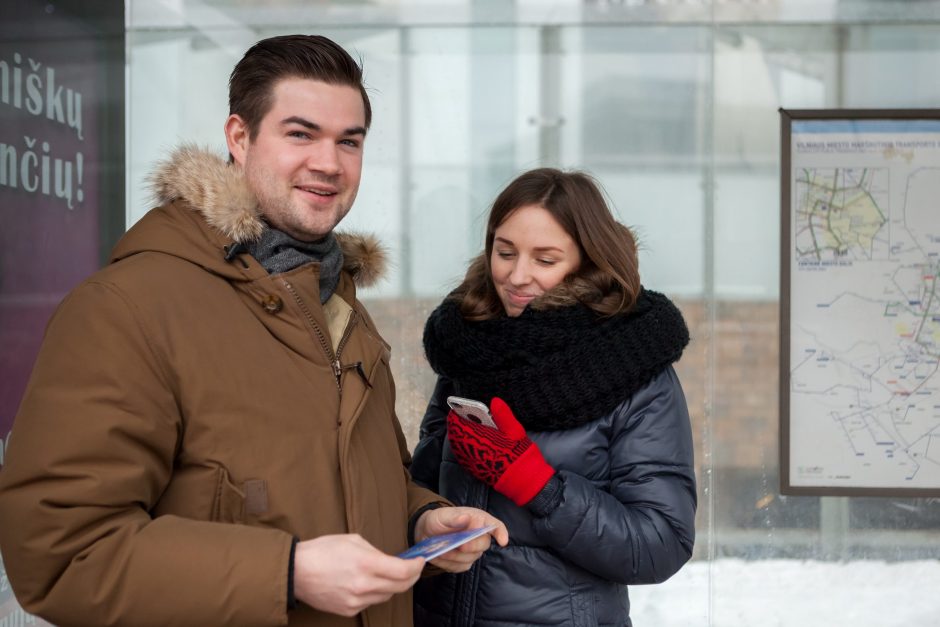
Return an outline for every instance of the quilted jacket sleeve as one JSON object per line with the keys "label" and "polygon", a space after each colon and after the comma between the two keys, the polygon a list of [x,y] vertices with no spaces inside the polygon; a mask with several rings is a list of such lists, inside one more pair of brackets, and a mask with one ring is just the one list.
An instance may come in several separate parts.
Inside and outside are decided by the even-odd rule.
{"label": "quilted jacket sleeve", "polygon": [[56,624],[101,626],[123,624],[163,626],[229,624],[286,625],[287,573],[292,536],[279,530],[191,520],[169,515],[151,518],[150,513],[169,481],[181,425],[171,377],[135,313],[135,306],[109,284],[85,283],[62,304],[51,321],[13,429],[7,460],[0,474],[0,547],[12,586],[23,608]]}
{"label": "quilted jacket sleeve", "polygon": [[437,493],[436,486],[430,486],[414,477],[412,473],[414,469],[413,459],[407,448],[407,442],[400,425],[396,419],[395,426],[407,489],[409,523],[414,523],[417,515],[425,510],[430,506],[453,506],[450,502]]}
{"label": "quilted jacket sleeve", "polygon": [[412,477],[417,483],[436,492],[440,492],[440,473],[443,449],[447,434],[446,418],[449,412],[446,402],[446,398],[453,393],[453,386],[451,381],[445,377],[439,377],[422,421],[419,433],[419,441],[415,448],[410,469]]}
{"label": "quilted jacket sleeve", "polygon": [[692,556],[696,495],[690,422],[686,402],[676,374],[670,366],[616,410],[610,447],[610,473],[609,490],[601,488],[573,472],[560,471],[563,491],[559,505],[546,516],[533,518],[534,530],[539,537],[566,559],[602,577],[625,584],[659,583],[672,576]]}

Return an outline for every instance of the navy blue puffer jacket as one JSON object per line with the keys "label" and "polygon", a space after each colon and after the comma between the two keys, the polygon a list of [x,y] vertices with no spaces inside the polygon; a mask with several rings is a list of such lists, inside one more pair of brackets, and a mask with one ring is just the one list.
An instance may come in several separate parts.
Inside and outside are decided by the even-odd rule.
{"label": "navy blue puffer jacket", "polygon": [[415,591],[415,627],[604,626],[631,627],[627,585],[657,583],[668,579],[690,558],[693,548],[696,495],[690,422],[685,398],[673,368],[669,365],[607,415],[564,430],[528,432],[564,485],[560,504],[543,518],[534,515],[465,473],[454,457],[446,437],[446,396],[456,393],[450,380],[441,376],[424,418],[411,469],[414,479],[458,504],[483,508],[507,524],[511,542],[505,549],[494,545],[466,574],[444,574],[420,580]]}

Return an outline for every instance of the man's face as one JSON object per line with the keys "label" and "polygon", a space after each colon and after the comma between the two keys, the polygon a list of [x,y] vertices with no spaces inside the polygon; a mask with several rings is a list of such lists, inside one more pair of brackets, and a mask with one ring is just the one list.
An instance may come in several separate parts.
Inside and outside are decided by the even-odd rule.
{"label": "man's face", "polygon": [[364,104],[359,90],[353,87],[332,85],[311,79],[289,78],[276,83],[273,90],[273,105],[261,121],[256,137],[250,141],[247,127],[238,115],[229,116],[225,128],[229,149],[236,163],[242,166],[247,182],[257,198],[262,213],[270,225],[301,241],[315,241],[327,235],[349,211],[357,195],[361,174],[363,147],[366,133]]}

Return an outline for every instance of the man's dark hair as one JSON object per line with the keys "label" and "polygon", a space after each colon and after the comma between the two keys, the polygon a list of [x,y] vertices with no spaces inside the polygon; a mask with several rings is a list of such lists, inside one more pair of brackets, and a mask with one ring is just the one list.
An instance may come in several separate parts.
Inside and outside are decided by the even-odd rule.
{"label": "man's dark hair", "polygon": [[280,80],[294,78],[318,80],[332,85],[347,86],[359,89],[363,100],[366,129],[371,125],[371,105],[362,80],[362,67],[343,48],[328,38],[317,35],[287,35],[268,38],[255,43],[234,67],[229,80],[229,113],[239,115],[248,126],[250,140],[256,139],[261,121],[272,106],[274,85]]}

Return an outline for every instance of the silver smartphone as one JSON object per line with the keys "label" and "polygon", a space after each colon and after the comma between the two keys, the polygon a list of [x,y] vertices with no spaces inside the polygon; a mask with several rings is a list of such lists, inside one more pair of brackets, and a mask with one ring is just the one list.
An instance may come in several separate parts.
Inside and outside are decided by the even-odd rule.
{"label": "silver smartphone", "polygon": [[448,406],[461,418],[478,424],[482,424],[493,428],[497,427],[486,405],[479,401],[450,395],[447,399]]}

